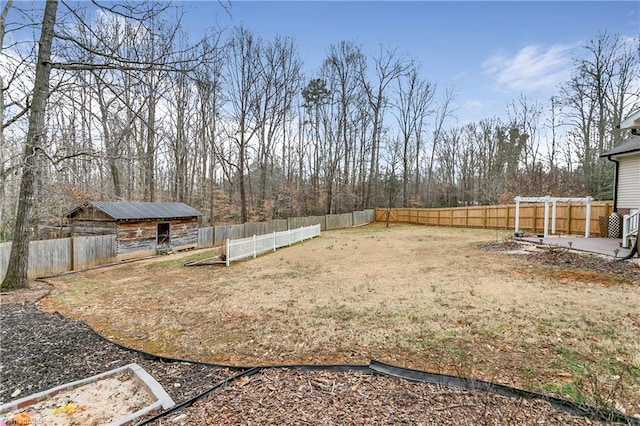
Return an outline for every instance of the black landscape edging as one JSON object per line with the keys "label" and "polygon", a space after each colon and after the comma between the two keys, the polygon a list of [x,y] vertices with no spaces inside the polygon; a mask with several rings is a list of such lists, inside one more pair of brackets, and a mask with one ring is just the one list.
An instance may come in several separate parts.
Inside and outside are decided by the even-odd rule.
{"label": "black landscape edging", "polygon": [[594,407],[586,404],[581,404],[552,396],[486,381],[443,374],[433,373],[396,366],[372,360],[369,366],[376,373],[418,382],[457,387],[472,391],[483,391],[511,398],[539,399],[550,403],[553,407],[577,416],[586,417],[593,420],[622,423],[630,425],[640,425],[640,419],[629,416],[616,411]]}
{"label": "black landscape edging", "polygon": [[[252,366],[238,366],[219,364],[193,360],[163,356],[154,354],[119,343],[111,340],[97,331],[87,323],[81,320],[76,320],[85,325],[97,336],[101,339],[122,349],[131,352],[137,353],[147,360],[158,361],[169,363],[179,362],[180,363],[188,363],[207,366],[214,368],[225,369],[240,371],[255,368]],[[53,313],[64,317],[64,315],[57,311]]]}
{"label": "black landscape edging", "polygon": [[[192,405],[196,401],[208,395],[217,389],[239,378],[252,375],[266,369],[299,369],[304,371],[359,372],[365,374],[377,374],[399,378],[412,381],[460,388],[472,391],[481,391],[512,398],[540,399],[549,403],[555,408],[574,415],[600,421],[621,423],[636,426],[640,426],[640,419],[623,414],[617,411],[600,408],[563,399],[535,392],[495,383],[476,379],[430,372],[395,366],[372,359],[368,365],[356,364],[292,364],[253,366],[235,366],[156,355],[115,342],[102,335],[85,322],[81,320],[76,320],[85,325],[101,339],[122,349],[140,354],[145,359],[170,363],[175,362],[188,363],[208,366],[214,368],[234,370],[241,372],[218,383],[211,388],[195,396],[177,404],[173,407],[135,426],[141,426]],[[64,317],[65,316],[56,310],[54,314]]]}

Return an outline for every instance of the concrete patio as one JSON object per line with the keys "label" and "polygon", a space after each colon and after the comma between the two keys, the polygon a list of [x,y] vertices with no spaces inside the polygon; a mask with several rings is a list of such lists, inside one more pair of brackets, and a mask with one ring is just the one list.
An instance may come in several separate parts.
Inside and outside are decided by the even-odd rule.
{"label": "concrete patio", "polygon": [[[614,257],[616,257],[616,249],[618,250],[617,255],[618,258],[624,257],[632,250],[620,247],[621,239],[607,238],[586,238],[579,236],[549,236],[544,238],[533,236],[525,236],[515,239],[544,245],[553,246],[571,247],[572,250],[584,251]],[[634,259],[638,259],[636,256]]]}

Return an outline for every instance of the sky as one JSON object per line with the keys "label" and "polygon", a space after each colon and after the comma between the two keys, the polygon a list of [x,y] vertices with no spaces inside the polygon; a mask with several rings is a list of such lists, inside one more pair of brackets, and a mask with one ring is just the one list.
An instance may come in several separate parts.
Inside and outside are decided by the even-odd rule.
{"label": "sky", "polygon": [[277,35],[294,37],[309,79],[318,70],[329,46],[344,40],[359,44],[365,54],[374,55],[382,46],[398,49],[421,64],[423,77],[436,84],[442,94],[447,87],[453,87],[458,94],[456,102],[458,119],[463,122],[474,121],[494,115],[505,116],[506,103],[523,95],[544,102],[558,92],[557,85],[569,77],[574,58],[583,53],[582,46],[603,31],[628,37],[638,37],[640,33],[640,0],[630,1],[447,1],[231,1],[228,14],[217,1],[183,1],[187,31],[194,37],[201,36],[206,28],[216,26],[229,29],[237,25],[243,25],[262,38],[269,39]]}

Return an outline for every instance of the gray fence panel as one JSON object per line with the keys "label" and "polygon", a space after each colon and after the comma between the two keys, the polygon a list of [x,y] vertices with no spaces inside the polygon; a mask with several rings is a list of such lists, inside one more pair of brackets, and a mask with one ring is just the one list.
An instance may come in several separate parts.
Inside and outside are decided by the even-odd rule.
{"label": "gray fence panel", "polygon": [[375,209],[368,209],[370,210],[358,211],[353,211],[353,226],[358,226],[368,224],[373,222],[375,218]]}
{"label": "gray fence panel", "polygon": [[286,219],[277,219],[271,221],[272,225],[272,232],[280,232],[288,230],[288,220]]}
{"label": "gray fence panel", "polygon": [[311,226],[313,225],[320,224],[322,231],[326,230],[326,223],[325,216],[310,216],[308,217],[297,217],[288,219],[288,225],[289,229],[294,229]]}
{"label": "gray fence panel", "polygon": [[214,242],[214,227],[206,227],[204,228],[198,228],[198,247],[202,248],[205,247],[209,247],[213,246]]}
{"label": "gray fence panel", "polygon": [[115,235],[103,235],[101,236],[77,236],[73,237],[73,269],[76,270],[87,268],[93,266],[114,262],[116,260],[117,244]]}
{"label": "gray fence panel", "polygon": [[0,279],[4,278],[8,264],[11,248],[12,242],[6,242],[4,243],[0,243]]}
{"label": "gray fence panel", "polygon": [[346,214],[328,215],[326,217],[326,230],[333,230],[340,229],[349,228],[353,226],[353,217],[351,213],[344,213]]}
{"label": "gray fence panel", "polygon": [[34,277],[43,276],[71,270],[72,266],[71,238],[65,238],[63,239],[58,239],[34,241],[30,243],[29,254],[28,277]]}
{"label": "gray fence panel", "polygon": [[214,245],[222,244],[228,239],[240,239],[245,237],[244,232],[244,227],[241,223],[237,225],[221,225],[215,226],[214,233]]}
{"label": "gray fence panel", "polygon": [[247,238],[255,235],[257,236],[262,235],[273,232],[270,228],[270,222],[254,222],[250,223],[244,223],[244,234]]}

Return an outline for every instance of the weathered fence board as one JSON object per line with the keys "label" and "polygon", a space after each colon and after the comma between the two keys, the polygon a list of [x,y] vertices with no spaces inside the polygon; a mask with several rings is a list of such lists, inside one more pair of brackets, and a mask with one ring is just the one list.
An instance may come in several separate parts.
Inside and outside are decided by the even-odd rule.
{"label": "weathered fence board", "polygon": [[362,211],[353,211],[353,226],[359,226],[374,222],[375,210],[373,209],[369,209]]}
{"label": "weathered fence board", "polygon": [[303,227],[306,227],[318,224],[322,225],[321,226],[321,230],[324,231],[326,230],[325,216],[309,216],[307,217],[296,217],[288,219],[288,225],[289,229],[295,229]]}
{"label": "weathered fence board", "polygon": [[334,230],[338,229],[349,228],[353,226],[353,215],[350,213],[341,214],[329,215],[326,216],[326,230]]}
{"label": "weathered fence board", "polygon": [[93,266],[114,262],[116,259],[117,244],[115,235],[104,235],[102,236],[75,236],[72,241],[73,245],[73,263],[72,268],[75,270],[87,268]]}
{"label": "weathered fence board", "polygon": [[249,237],[255,235],[262,235],[274,232],[272,231],[270,222],[253,222],[249,223],[244,223],[244,237]]}
{"label": "weathered fence board", "polygon": [[[375,221],[386,222],[388,213],[390,222],[412,223],[439,226],[498,229],[513,229],[515,225],[515,204],[513,205],[477,206],[450,208],[415,209],[404,208],[384,209],[375,209]],[[557,203],[556,212],[556,233],[576,235],[581,235],[585,233],[586,207],[583,203]],[[523,230],[535,233],[544,231],[544,203],[521,203],[519,209],[519,227]],[[608,216],[613,212],[613,201],[593,201],[591,205],[591,235],[595,237],[607,237],[600,234],[599,217]],[[551,219],[551,205],[549,215]]]}
{"label": "weathered fence board", "polygon": [[28,276],[35,277],[48,275],[63,271],[71,270],[72,264],[71,238],[35,241],[30,243],[29,253]]}
{"label": "weathered fence board", "polygon": [[12,244],[11,242],[6,242],[4,243],[0,243],[0,279],[3,279],[6,273],[9,258]]}
{"label": "weathered fence board", "polygon": [[220,245],[224,243],[227,239],[239,239],[244,238],[244,226],[241,224],[237,224],[235,225],[218,225],[214,227],[214,245]]}
{"label": "weathered fence board", "polygon": [[203,228],[198,228],[198,247],[204,248],[205,247],[210,247],[214,245],[214,227],[207,227]]}
{"label": "weathered fence board", "polygon": [[288,220],[286,219],[276,219],[271,221],[272,225],[272,232],[282,232],[288,230],[289,228]]}

